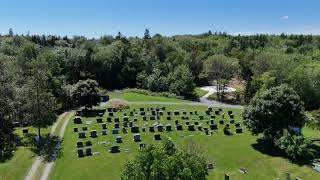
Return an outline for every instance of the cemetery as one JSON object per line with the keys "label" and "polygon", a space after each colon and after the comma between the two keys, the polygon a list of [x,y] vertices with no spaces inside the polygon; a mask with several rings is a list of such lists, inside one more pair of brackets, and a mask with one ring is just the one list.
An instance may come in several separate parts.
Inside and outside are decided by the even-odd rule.
{"label": "cemetery", "polygon": [[[267,158],[262,154],[254,149],[257,137],[252,136],[245,128],[241,120],[241,110],[237,109],[227,109],[212,107],[212,109],[205,106],[173,105],[133,105],[130,109],[116,110],[109,107],[100,107],[103,111],[89,117],[85,117],[80,111],[69,121],[63,144],[62,157],[58,159],[52,173],[52,179],[90,179],[94,173],[96,178],[101,179],[119,179],[124,165],[126,161],[131,159],[142,149],[152,144],[158,146],[165,139],[169,138],[176,144],[182,147],[191,142],[199,143],[208,157],[209,174],[208,179],[223,179],[226,173],[232,179],[265,179],[271,176],[285,177],[287,171],[300,173],[311,172],[310,176],[314,176],[315,172],[311,171],[306,167],[300,167],[278,157],[272,158]],[[279,167],[275,172],[274,161],[287,165],[287,167]],[[230,134],[226,135],[224,132],[226,128]],[[246,173],[242,173],[241,169],[245,169]],[[265,169],[256,169],[257,166]]]}

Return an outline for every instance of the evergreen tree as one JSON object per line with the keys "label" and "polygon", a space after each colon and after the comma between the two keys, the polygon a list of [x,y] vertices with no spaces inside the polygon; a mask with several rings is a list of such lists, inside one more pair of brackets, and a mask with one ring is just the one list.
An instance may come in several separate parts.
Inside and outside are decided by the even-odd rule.
{"label": "evergreen tree", "polygon": [[14,144],[13,135],[13,125],[11,117],[12,113],[11,114],[12,110],[11,103],[12,103],[14,94],[13,89],[11,82],[12,82],[12,78],[9,76],[7,67],[3,64],[4,60],[1,56],[0,59],[0,95],[1,93],[0,100],[0,161],[4,160],[11,155],[11,153],[13,149],[13,142]]}
{"label": "evergreen tree", "polygon": [[38,128],[38,135],[41,140],[41,128],[48,127],[46,126],[51,125],[56,118],[55,109],[56,111],[56,104],[55,99],[49,88],[48,83],[49,70],[48,69],[47,63],[39,59],[33,61],[31,65],[32,69],[31,72],[31,76],[27,79],[26,83],[23,88],[24,93],[27,99],[26,104],[24,104],[27,114],[28,119],[30,119],[33,126]]}
{"label": "evergreen tree", "polygon": [[150,34],[149,29],[145,29],[144,36],[144,40],[148,39],[152,39],[151,38]]}

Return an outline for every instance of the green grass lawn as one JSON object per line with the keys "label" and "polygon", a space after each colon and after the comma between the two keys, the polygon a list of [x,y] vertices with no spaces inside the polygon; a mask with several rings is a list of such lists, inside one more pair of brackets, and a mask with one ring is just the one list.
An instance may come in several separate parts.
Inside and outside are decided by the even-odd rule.
{"label": "green grass lawn", "polygon": [[181,99],[173,98],[164,97],[160,96],[153,96],[141,94],[129,92],[111,92],[110,94],[109,92],[110,99],[114,98],[123,99],[130,102],[148,101],[152,101],[167,102],[189,102],[191,101]]}
{"label": "green grass lawn", "polygon": [[15,152],[13,157],[9,160],[4,163],[0,163],[0,179],[7,180],[22,180],[28,172],[30,168],[36,157],[35,155],[29,148],[25,147],[19,147]]}
{"label": "green grass lawn", "polygon": [[[7,180],[20,180],[24,179],[36,158],[37,155],[28,147],[22,146],[18,146],[16,151],[14,153],[13,157],[5,162],[4,163],[0,163],[0,179]],[[41,129],[41,134],[44,136],[48,134],[49,134],[51,127],[50,125],[50,127]],[[30,135],[31,134],[37,134],[37,129],[32,127],[28,127]],[[23,137],[22,128],[16,128],[15,131],[16,134],[19,135]]]}
{"label": "green grass lawn", "polygon": [[197,97],[201,97],[207,94],[209,92],[204,90],[203,90],[198,87],[196,87],[194,91]]}
{"label": "green grass lawn", "polygon": [[[289,171],[294,179],[297,176],[303,179],[319,179],[320,175],[307,166],[299,166],[290,162],[286,159],[275,155],[269,155],[264,151],[269,147],[263,147],[256,142],[258,137],[250,135],[246,130],[243,134],[236,134],[229,136],[224,135],[222,129],[224,125],[218,125],[219,130],[214,131],[213,136],[206,136],[203,131],[197,131],[193,132],[187,131],[184,126],[184,131],[175,131],[174,121],[179,120],[180,124],[184,124],[183,120],[180,120],[180,116],[172,116],[174,120],[165,120],[162,116],[161,121],[164,125],[169,123],[173,125],[173,132],[155,132],[161,134],[162,138],[171,137],[177,146],[183,147],[191,141],[200,144],[204,150],[208,160],[213,162],[215,167],[209,174],[208,179],[223,179],[225,173],[228,173],[232,179],[253,179],[276,179],[276,177],[285,178],[285,173]],[[96,118],[84,118],[83,122],[91,120],[95,123],[88,125],[89,131],[93,129],[98,130],[98,138],[90,138],[87,131],[87,138],[82,141],[91,140],[93,143],[92,152],[100,152],[100,155],[81,158],[77,158],[76,144],[78,137],[77,133],[72,132],[74,127],[80,128],[85,125],[74,125],[72,121],[68,124],[67,131],[62,146],[62,155],[57,161],[50,177],[52,180],[91,179],[111,179],[109,180],[119,179],[123,168],[126,161],[133,158],[139,151],[139,143],[133,142],[133,134],[129,132],[128,134],[122,134],[122,131],[117,135],[110,134],[113,128],[113,123],[108,123],[108,136],[101,136],[102,125],[96,123]],[[171,105],[166,107],[166,111],[180,110],[191,111],[197,111],[201,114],[204,114],[206,107],[200,106],[191,106]],[[147,144],[158,144],[162,142],[153,140],[153,133],[148,132],[148,127],[146,132],[140,132],[143,141]],[[110,147],[117,144],[114,139],[118,136],[122,136],[124,142],[119,145],[122,151],[117,154],[112,154],[108,152]],[[138,109],[138,107],[152,107],[143,105],[141,106],[131,106],[131,110],[126,110],[121,113],[116,113],[115,116],[120,117],[120,123],[124,113],[129,113],[133,108]],[[305,129],[306,135],[312,137],[317,133],[309,129]],[[241,120],[239,110],[234,110],[236,122]],[[242,175],[239,171],[240,167],[245,167],[249,173]],[[204,120],[198,120],[203,126],[207,126],[205,122],[211,117],[206,116]],[[146,127],[150,126],[156,122],[148,119]],[[136,124],[143,125],[142,118],[138,116],[138,121]],[[221,119],[221,116],[216,116],[215,124]],[[197,116],[188,115],[191,120],[193,117],[198,119]],[[234,128],[231,123],[231,129],[234,133]],[[101,144],[102,141],[107,141],[107,144]],[[105,121],[107,117],[107,112],[103,120]],[[225,121],[230,121],[226,115]],[[123,149],[130,149],[124,153]],[[228,110],[224,109],[225,113]],[[130,117],[131,121],[134,118]]]}

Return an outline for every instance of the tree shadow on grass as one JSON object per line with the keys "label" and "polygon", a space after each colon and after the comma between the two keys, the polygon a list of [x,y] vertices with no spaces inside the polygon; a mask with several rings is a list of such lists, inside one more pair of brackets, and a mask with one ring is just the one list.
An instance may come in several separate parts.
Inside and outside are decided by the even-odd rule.
{"label": "tree shadow on grass", "polygon": [[1,156],[0,154],[0,164],[3,163],[4,163],[11,160],[13,158],[14,154],[15,153],[12,151],[16,151],[16,147],[15,146],[9,149],[8,150],[7,152],[3,152]]}
{"label": "tree shadow on grass", "polygon": [[260,138],[256,140],[258,141],[257,142],[251,145],[254,149],[262,153],[263,154],[268,155],[274,157],[283,157],[285,155],[279,148],[275,147],[274,146],[272,143],[264,139]]}
{"label": "tree shadow on grass", "polygon": [[311,162],[316,159],[320,159],[320,146],[315,144],[311,144],[313,145],[310,147],[315,153],[313,154],[315,155],[313,159],[294,160],[291,159],[287,157],[285,153],[280,149],[276,147],[270,142],[262,138],[258,138],[260,139],[257,139],[257,142],[251,145],[254,149],[262,153],[263,154],[268,155],[274,157],[282,157],[287,159],[291,162],[300,166],[306,165],[310,165]]}
{"label": "tree shadow on grass", "polygon": [[13,158],[14,154],[17,149],[17,146],[19,146],[19,142],[20,138],[19,136],[15,134],[11,134],[11,136],[3,142],[2,143],[3,148],[1,152],[0,150],[0,163],[4,163],[11,160]]}
{"label": "tree shadow on grass", "polygon": [[60,140],[58,136],[50,136],[49,134],[45,134],[47,135],[41,137],[41,140],[36,140],[37,135],[35,134],[29,134],[26,141],[25,140],[25,145],[29,146],[32,152],[38,155],[39,156],[43,157],[44,160],[48,162],[55,161],[55,159],[61,157],[62,155],[61,148],[62,140]]}

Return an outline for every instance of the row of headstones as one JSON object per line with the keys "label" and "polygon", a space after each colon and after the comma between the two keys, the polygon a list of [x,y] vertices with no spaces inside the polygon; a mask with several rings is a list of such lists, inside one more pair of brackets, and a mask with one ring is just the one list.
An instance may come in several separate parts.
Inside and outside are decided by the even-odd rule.
{"label": "row of headstones", "polygon": [[[78,157],[90,156],[92,155],[92,151],[90,147],[87,147],[85,150],[85,154],[84,151],[82,148],[84,147],[82,142],[78,141],[80,142],[77,142],[77,149]],[[109,152],[112,153],[119,153],[121,151],[119,146],[118,145],[114,145],[110,147]],[[140,134],[136,134],[134,137],[133,141],[136,142],[141,142],[141,138]],[[161,135],[159,134],[155,134],[153,139],[157,141],[162,140]],[[118,136],[115,141],[118,143],[122,143],[122,137],[120,136]],[[139,145],[139,149],[144,148],[145,148],[145,143],[140,143]],[[86,143],[89,143],[88,146],[92,146],[92,143],[87,141]]]}
{"label": "row of headstones", "polygon": [[[144,116],[148,115],[145,111],[141,111],[137,114],[134,114],[134,113],[132,110],[129,114],[129,116],[133,116],[137,115]],[[164,114],[164,112],[162,111],[151,111],[151,114],[149,115],[156,116],[163,116]],[[190,111],[189,114],[192,115],[199,115],[198,112],[199,111]],[[222,115],[224,119],[224,113],[221,114],[221,111],[215,111],[215,115]],[[174,111],[173,115],[174,114],[176,116],[180,115],[180,111]],[[114,112],[109,112],[108,115],[110,117],[114,117]],[[206,111],[205,115],[211,115],[211,111]],[[233,114],[229,114],[230,119],[231,118],[234,118],[234,116]],[[182,112],[183,115],[187,115],[187,112],[185,111]],[[167,114],[169,116],[171,116],[171,112],[168,111]],[[127,114],[125,113],[122,115],[127,116]]]}
{"label": "row of headstones", "polygon": [[[135,134],[133,137],[133,141],[136,142],[141,142],[141,135],[139,134]],[[84,143],[81,141],[77,141],[76,147],[79,148],[80,148],[84,147]],[[120,143],[124,142],[123,141],[121,136],[117,136],[115,142]],[[86,141],[85,144],[85,146],[92,146],[92,142],[90,141]]]}
{"label": "row of headstones", "polygon": [[[149,111],[151,110],[152,114],[155,115],[161,115],[165,114],[162,112],[166,110],[165,106],[161,108],[146,108],[146,110]],[[105,110],[92,110],[96,116],[103,117],[105,113]],[[107,110],[109,112],[109,116],[113,116],[113,113],[119,111],[115,109],[109,107]],[[80,110],[76,112],[78,113],[76,114],[81,115],[85,113],[88,113],[89,110]],[[212,111],[213,113],[213,108],[209,106],[205,114],[210,115]],[[220,115],[223,111],[221,107],[219,110],[214,111],[216,115]],[[140,115],[146,114],[145,109],[145,108],[140,108]],[[196,111],[189,111],[190,115],[194,115],[193,114],[197,115],[199,113]],[[133,116],[135,111],[137,110],[133,109],[134,110],[130,112],[130,116]],[[175,116],[180,114],[180,111],[174,111]],[[233,116],[232,111],[228,111],[229,116]],[[186,115],[188,113],[185,111],[181,112]],[[171,112],[167,112],[169,116],[171,113]],[[123,110],[119,110],[120,112]],[[84,112],[85,111],[87,112]]]}
{"label": "row of headstones", "polygon": [[[123,128],[127,128],[129,123],[129,125],[130,129],[131,128],[135,127],[132,121],[124,121],[122,125],[123,125]],[[231,120],[225,125],[229,127],[229,123],[232,124],[234,124],[235,123],[235,127],[238,128],[240,128],[240,123],[236,123],[235,122],[232,118]],[[120,128],[120,124],[121,123],[117,122],[114,124],[114,128],[116,129]],[[212,120],[205,122],[209,125],[214,125],[214,119],[210,119]],[[108,124],[104,123],[100,125],[102,125],[102,129],[107,129],[107,125]],[[188,125],[193,125],[189,123],[191,122],[189,121],[185,121],[185,125],[190,126]],[[87,129],[89,128],[85,126],[81,128],[83,129],[83,131],[89,130]],[[219,123],[221,125],[225,124],[224,123],[224,120],[220,120]],[[175,122],[175,125],[179,125],[179,121],[177,119]],[[198,121],[194,121],[194,125],[199,125],[199,123]],[[74,129],[74,132],[78,132],[78,128],[76,126]],[[171,129],[170,124],[169,123],[167,128],[170,130]]]}
{"label": "row of headstones", "polygon": [[[74,124],[81,124],[83,123],[81,118],[79,117],[75,117],[74,120]],[[126,116],[122,118],[124,123],[130,122],[128,123],[133,122],[128,119],[130,118]],[[98,118],[96,119],[97,123],[103,123],[103,119],[102,118]],[[181,119],[184,120],[189,120],[189,117],[187,116],[181,116]],[[114,122],[117,123],[121,122],[120,121],[120,118],[114,118]],[[149,116],[150,120],[156,120],[156,116]],[[111,121],[112,123],[112,118],[110,117],[108,117],[106,122],[110,123]],[[199,120],[204,120],[204,116],[200,115],[199,118]],[[142,116],[143,121],[145,121],[147,120],[147,116]],[[166,119],[168,120],[172,120],[171,116],[167,116]],[[210,116],[211,120],[215,119],[217,117],[215,116]],[[136,118],[134,118],[133,121],[136,122],[139,120]],[[232,116],[232,118],[230,117],[233,122],[234,120]],[[193,117],[192,120],[195,120]],[[222,120],[223,122],[223,119]]]}
{"label": "row of headstones", "polygon": [[[171,125],[166,125],[164,130],[164,126],[160,125],[156,125],[158,126],[150,126],[149,128],[149,132],[155,132],[155,127],[157,128],[158,132],[168,131],[172,131],[173,130]],[[77,132],[79,133],[78,134],[78,138],[86,138],[86,132],[83,132],[88,130],[87,127],[83,127],[82,132],[78,132],[78,130],[78,128],[74,128],[74,132]],[[206,134],[208,134],[209,129],[200,125],[196,128],[200,131],[205,131]],[[140,131],[139,127],[135,126],[134,126],[132,127],[131,128],[131,133],[139,133]],[[98,136],[97,134],[97,130],[91,130],[90,135],[91,138],[97,138]],[[236,133],[243,133],[242,128],[241,128],[239,123],[237,123],[236,126]],[[188,132],[189,131],[195,131],[195,126],[193,125],[187,125]],[[218,128],[219,127],[215,124],[210,124],[209,127],[212,130],[217,130]],[[183,129],[183,125],[179,124],[176,125],[176,130],[178,131],[182,131]],[[105,129],[104,128],[101,132],[102,137],[103,136],[107,135],[107,130]],[[112,130],[112,134],[119,134],[119,130],[118,128]],[[128,132],[126,128],[123,128],[122,131],[123,134],[129,133]],[[146,132],[146,128],[142,128],[142,132]],[[229,127],[229,124],[225,125]]]}

